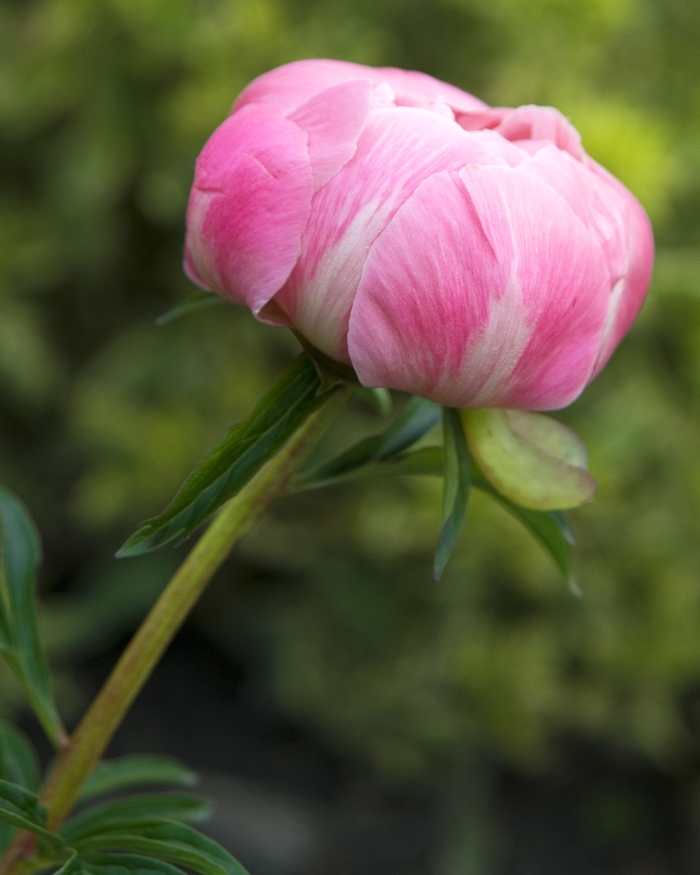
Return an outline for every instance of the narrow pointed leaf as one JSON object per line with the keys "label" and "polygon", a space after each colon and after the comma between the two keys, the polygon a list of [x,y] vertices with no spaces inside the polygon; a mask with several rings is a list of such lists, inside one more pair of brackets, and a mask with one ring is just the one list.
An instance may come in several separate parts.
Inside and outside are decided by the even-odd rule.
{"label": "narrow pointed leaf", "polygon": [[435,580],[439,580],[463,528],[466,516],[471,480],[470,458],[463,427],[458,411],[452,408],[443,408],[444,455],[444,483],[442,524],[435,555],[433,571]]}
{"label": "narrow pointed leaf", "polygon": [[46,809],[40,804],[36,794],[19,785],[8,781],[0,780],[0,821],[15,827],[28,830],[32,832],[49,847],[54,849],[64,847],[64,842],[60,837],[45,828],[47,817]]}
{"label": "narrow pointed leaf", "polygon": [[562,573],[567,583],[571,585],[572,564],[571,547],[574,541],[568,521],[564,513],[558,510],[542,511],[521,507],[499,493],[483,475],[473,475],[473,485],[492,496],[496,500],[524,525],[527,527],[545,549]]}
{"label": "narrow pointed leaf", "polygon": [[26,509],[18,499],[7,490],[0,488],[0,591],[0,647],[9,667],[15,675],[36,715],[51,740],[58,746],[64,734],[52,696],[48,669],[39,639],[36,617],[36,572],[42,557],[41,545],[38,534]]}
{"label": "narrow pointed leaf", "polygon": [[400,416],[385,432],[367,438],[354,445],[334,459],[308,472],[302,474],[295,480],[291,491],[300,491],[306,488],[308,483],[321,484],[325,481],[329,482],[372,463],[380,461],[403,451],[420,439],[439,423],[441,414],[440,406],[428,400],[414,396],[407,404]]}
{"label": "narrow pointed leaf", "polygon": [[289,491],[295,493],[308,491],[338,484],[377,477],[395,475],[443,476],[444,458],[442,447],[430,446],[392,456],[377,462],[371,462],[330,477],[317,479],[307,478],[294,481]]}
{"label": "narrow pointed leaf", "polygon": [[207,455],[185,483],[169,507],[159,516],[143,524],[119,551],[118,556],[129,556],[147,552],[170,542],[184,539],[250,481],[265,463],[275,455],[312,413],[326,400],[319,394],[320,380],[316,369],[306,354],[301,354],[262,397],[246,420],[229,430]]}
{"label": "narrow pointed leaf", "polygon": [[94,806],[71,818],[61,830],[62,837],[69,844],[106,830],[112,831],[122,828],[138,818],[148,819],[163,818],[180,821],[196,822],[204,820],[210,815],[211,806],[203,800],[192,796],[180,794],[146,794],[113,800]]}
{"label": "narrow pointed leaf", "polygon": [[53,874],[56,875],[79,875],[83,870],[83,866],[77,852],[73,851],[66,862]]}
{"label": "narrow pointed leaf", "polygon": [[37,758],[34,749],[23,734],[8,722],[0,720],[0,778],[20,785],[31,791],[37,791],[39,783],[39,771]]}
{"label": "narrow pointed leaf", "polygon": [[80,851],[102,850],[123,851],[146,855],[180,866],[184,866],[203,875],[244,875],[245,870],[223,847],[185,824],[163,819],[135,819],[130,822],[123,822],[118,829],[105,831],[75,842],[76,849]]}
{"label": "narrow pointed leaf", "polygon": [[188,787],[198,784],[198,775],[174,758],[150,755],[129,755],[117,759],[101,761],[83,786],[80,798],[84,800],[99,795],[136,786],[161,784]]}
{"label": "narrow pointed leaf", "polygon": [[[21,732],[5,721],[0,721],[0,778],[4,781],[18,785],[29,791],[36,791],[38,787],[38,764],[34,750]],[[0,854],[4,853],[16,833],[15,827],[5,821],[0,821]]]}
{"label": "narrow pointed leaf", "polygon": [[[571,586],[571,547],[575,542],[566,516],[561,510],[541,511],[520,507],[499,493],[479,471],[472,465],[472,486],[489,494],[530,530],[553,560]],[[337,477],[319,482],[321,486],[378,476],[397,475],[442,476],[444,469],[444,456],[442,447],[425,447],[350,471]],[[315,480],[302,485],[304,489],[317,488]]]}
{"label": "narrow pointed leaf", "polygon": [[80,856],[83,871],[92,875],[143,875],[184,875],[183,870],[163,861],[135,854],[106,853],[90,852]]}
{"label": "narrow pointed leaf", "polygon": [[201,291],[191,295],[159,317],[154,321],[157,326],[161,327],[181,317],[201,309],[216,305],[229,303],[219,295],[214,293]]}
{"label": "narrow pointed leaf", "polygon": [[40,826],[44,826],[46,822],[46,810],[39,802],[37,794],[18,784],[4,780],[0,780],[0,804],[6,804],[11,806]]}

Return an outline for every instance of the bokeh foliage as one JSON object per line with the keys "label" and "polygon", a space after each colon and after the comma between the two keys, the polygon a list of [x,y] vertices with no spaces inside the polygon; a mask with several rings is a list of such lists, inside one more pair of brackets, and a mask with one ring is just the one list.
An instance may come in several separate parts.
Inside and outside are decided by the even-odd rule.
{"label": "bokeh foliage", "polygon": [[[43,620],[52,652],[63,663],[74,653],[97,651],[136,619],[177,559],[168,553],[111,567],[108,558],[139,520],[160,511],[189,470],[226,427],[246,414],[266,384],[294,354],[295,340],[232,307],[212,308],[157,330],[152,320],[192,290],[180,269],[184,212],[195,156],[246,81],[270,67],[300,57],[321,56],[416,68],[452,81],[494,104],[553,103],[581,129],[586,148],[634,190],[653,217],[659,250],[653,291],[640,321],[601,377],[562,417],[585,437],[600,490],[594,506],[573,513],[581,599],[571,595],[530,537],[487,499],[475,498],[458,556],[438,586],[431,582],[430,558],[439,522],[439,485],[428,480],[378,481],[285,500],[254,532],[196,617],[214,639],[234,650],[251,638],[265,655],[279,703],[340,749],[371,761],[387,779],[434,776],[477,746],[526,769],[553,767],[563,738],[582,737],[649,758],[662,768],[677,769],[697,754],[700,677],[700,56],[700,5],[691,0],[245,0],[2,0],[0,10],[0,477],[29,503],[47,541],[46,589],[61,591],[48,598]],[[381,425],[380,413],[360,402],[326,442],[337,449]],[[81,696],[65,677],[64,699],[75,704]],[[9,708],[12,688],[0,677],[0,694]]]}

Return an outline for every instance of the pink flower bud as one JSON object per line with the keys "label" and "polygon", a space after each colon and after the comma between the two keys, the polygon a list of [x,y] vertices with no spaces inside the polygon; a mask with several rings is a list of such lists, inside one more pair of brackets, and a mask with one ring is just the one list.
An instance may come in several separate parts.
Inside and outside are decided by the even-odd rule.
{"label": "pink flower bud", "polygon": [[636,316],[648,287],[653,257],[653,239],[647,215],[631,193],[584,152],[577,132],[556,109],[542,107],[490,108],[471,95],[420,73],[326,60],[306,60],[282,66],[256,79],[239,96],[228,119],[215,131],[199,157],[188,210],[185,268],[195,282],[247,307],[262,321],[293,327],[324,353],[353,366],[362,384],[406,390],[450,406],[555,409],[569,404],[601,369]]}

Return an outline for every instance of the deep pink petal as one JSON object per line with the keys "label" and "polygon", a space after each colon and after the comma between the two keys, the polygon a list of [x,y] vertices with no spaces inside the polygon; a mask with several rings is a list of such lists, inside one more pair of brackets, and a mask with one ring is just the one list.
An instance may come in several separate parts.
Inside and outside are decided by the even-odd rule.
{"label": "deep pink petal", "polygon": [[308,147],[315,191],[326,184],[354,155],[360,133],[368,115],[373,84],[367,80],[354,80],[332,86],[316,95],[291,113],[288,117],[302,128],[308,134]]}
{"label": "deep pink petal", "polygon": [[478,166],[470,164],[459,173],[445,172],[427,178],[395,216],[371,249],[352,309],[348,339],[350,359],[363,384],[408,390],[454,407],[492,406],[549,409],[567,404],[584,386],[595,358],[605,317],[605,299],[609,278],[600,245],[556,192],[536,178],[504,165]]}
{"label": "deep pink petal", "polygon": [[[399,207],[413,192],[426,176],[445,169],[458,169],[468,162],[488,164],[506,162],[491,142],[498,137],[490,132],[467,133],[454,123],[434,113],[419,109],[395,108],[371,111],[353,159],[314,196],[310,220],[303,237],[300,258],[289,280],[275,300],[301,332],[327,354],[347,361],[346,335],[350,310],[367,254],[373,242]],[[507,143],[509,149],[518,150]]]}
{"label": "deep pink petal", "polygon": [[251,105],[230,117],[216,130],[205,146],[198,160],[187,214],[186,269],[194,281],[258,312],[286,281],[300,252],[301,236],[309,214],[312,189],[312,176],[306,144],[306,134],[296,125],[265,106]]}

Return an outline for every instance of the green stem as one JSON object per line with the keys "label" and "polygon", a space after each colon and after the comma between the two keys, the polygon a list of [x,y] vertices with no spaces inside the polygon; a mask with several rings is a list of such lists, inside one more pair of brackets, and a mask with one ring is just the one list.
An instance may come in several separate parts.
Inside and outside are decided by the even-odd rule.
{"label": "green stem", "polygon": [[[102,756],[117,728],[164,652],[212,577],[234,545],[256,522],[274,499],[284,491],[288,480],[306,451],[349,396],[348,389],[328,391],[328,401],[310,417],[285,446],[234,498],[227,503],[207,529],[170,582],[132,639],[60,756],[39,797],[48,810],[48,829],[57,830],[77,800],[84,783]],[[7,875],[23,868],[23,859],[27,854],[27,834],[20,834],[7,851],[0,865],[0,874]]]}

